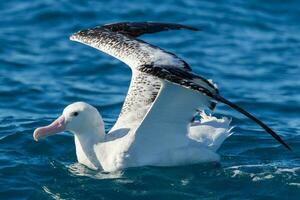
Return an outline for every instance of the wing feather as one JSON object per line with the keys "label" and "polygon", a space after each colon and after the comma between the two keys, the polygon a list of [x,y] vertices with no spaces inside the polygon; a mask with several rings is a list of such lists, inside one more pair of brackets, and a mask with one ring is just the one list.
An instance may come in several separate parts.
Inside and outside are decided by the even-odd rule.
{"label": "wing feather", "polygon": [[[70,39],[93,47],[120,60],[129,66],[132,71],[132,77],[129,89],[119,117],[115,125],[112,130],[120,128],[132,128],[137,126],[141,122],[157,95],[161,86],[161,82],[157,77],[149,75],[139,71],[137,67],[144,65],[167,65],[173,68],[173,72],[176,73],[176,68],[183,69],[177,72],[184,76],[184,71],[191,71],[191,69],[187,63],[175,55],[157,47],[135,38],[136,37],[145,34],[154,33],[163,31],[183,29],[194,30],[198,30],[195,28],[178,24],[163,23],[145,22],[133,23],[125,22],[121,23],[111,24],[89,29],[79,31],[71,36]],[[218,91],[213,85],[209,83],[206,79],[194,76],[193,78],[201,81],[212,90]],[[210,107],[212,108],[216,105],[212,103]]]}
{"label": "wing feather", "polygon": [[[192,116],[191,110],[196,109],[198,105],[203,107],[207,106],[213,109],[217,102],[221,102],[243,114],[255,122],[271,135],[279,142],[287,148],[291,149],[272,129],[251,114],[235,104],[220,96],[217,89],[211,82],[200,76],[193,73],[187,63],[175,55],[157,47],[135,38],[143,34],[152,33],[170,30],[184,29],[197,30],[195,28],[177,24],[145,22],[133,23],[123,23],[111,24],[80,31],[72,35],[69,39],[88,45],[106,53],[120,60],[129,66],[132,70],[132,80],[119,118],[114,128],[136,128],[141,124],[137,131],[144,127],[154,125],[146,121],[152,122],[158,116],[163,105],[172,102],[171,106],[167,106],[163,109],[166,113],[159,123],[168,123],[175,120],[174,115],[177,113],[183,116],[184,120],[178,121],[180,130],[184,129],[188,122],[186,120],[188,115]],[[199,101],[189,90],[183,90],[178,88],[186,88],[199,93],[201,97]],[[171,126],[165,126],[164,131],[170,130],[177,131]],[[176,89],[165,82],[170,82],[176,85]],[[161,88],[161,80],[167,87]],[[180,104],[180,108],[176,109],[176,104]],[[158,126],[157,130],[160,134],[159,128],[164,126]],[[167,108],[173,109],[169,113]],[[190,108],[184,112],[185,107]],[[158,91],[161,96],[157,97]],[[174,99],[170,99],[173,94]],[[143,137],[142,134],[137,137]],[[183,91],[184,95],[180,95]],[[150,138],[149,134],[146,138]]]}
{"label": "wing feather", "polygon": [[225,104],[244,115],[256,123],[281,144],[288,149],[291,150],[288,144],[284,142],[280,136],[271,129],[271,128],[241,107],[231,102],[218,94],[213,92],[206,87],[200,84],[195,83],[193,80],[194,73],[190,72],[185,72],[182,74],[177,72],[178,70],[174,74],[174,70],[170,70],[168,66],[153,66],[145,65],[138,68],[140,71],[159,78],[162,80],[170,82],[174,84],[179,85],[185,88],[193,90],[198,92],[210,99],[210,101],[221,102]]}

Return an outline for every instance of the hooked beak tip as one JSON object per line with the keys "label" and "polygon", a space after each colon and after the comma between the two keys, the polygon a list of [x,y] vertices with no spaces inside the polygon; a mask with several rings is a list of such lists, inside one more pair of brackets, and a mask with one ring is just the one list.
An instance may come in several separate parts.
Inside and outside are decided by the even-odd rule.
{"label": "hooked beak tip", "polygon": [[36,129],[35,130],[33,134],[33,139],[36,141],[38,141],[40,138],[49,136],[57,133],[62,132],[65,130],[65,121],[64,116],[61,116],[49,125],[48,126],[40,127]]}
{"label": "hooked beak tip", "polygon": [[37,129],[36,129],[33,134],[33,138],[37,143],[39,139],[39,137],[37,133]]}

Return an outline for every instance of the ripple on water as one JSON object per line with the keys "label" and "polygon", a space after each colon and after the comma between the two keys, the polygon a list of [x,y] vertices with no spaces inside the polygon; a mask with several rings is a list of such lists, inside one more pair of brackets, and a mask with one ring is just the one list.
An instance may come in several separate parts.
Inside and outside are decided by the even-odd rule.
{"label": "ripple on water", "polygon": [[[12,1],[0,1],[0,67],[0,199],[168,199],[300,199],[299,120],[300,104],[299,75],[300,29],[298,25],[300,20],[300,5],[298,1],[285,2],[272,0],[271,2],[234,0],[223,2],[188,0],[164,1],[113,0],[109,1],[37,1],[10,0]],[[242,116],[222,105],[218,106],[216,112],[217,116],[226,115],[233,118],[234,133],[224,144],[219,152],[222,156],[221,165],[210,164],[160,168],[161,167],[145,167],[129,169],[112,173],[91,170],[77,163],[73,137],[67,133],[60,134],[37,143],[32,139],[33,129],[48,124],[60,114],[65,106],[76,101],[85,101],[96,106],[101,112],[109,130],[117,119],[130,79],[130,70],[122,63],[92,48],[69,41],[69,36],[80,29],[117,21],[146,21],[178,22],[201,28],[201,32],[178,31],[143,36],[142,38],[182,57],[190,64],[195,72],[212,79],[218,84],[222,95],[243,106],[275,129],[293,148],[293,152],[287,152],[257,126]]]}

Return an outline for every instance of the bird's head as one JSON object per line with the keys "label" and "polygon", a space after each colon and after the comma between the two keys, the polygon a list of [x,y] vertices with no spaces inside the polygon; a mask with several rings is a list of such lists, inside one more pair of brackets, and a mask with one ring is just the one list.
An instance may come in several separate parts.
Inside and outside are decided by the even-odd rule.
{"label": "bird's head", "polygon": [[41,138],[56,134],[65,131],[69,131],[77,135],[93,133],[97,132],[99,135],[104,134],[104,124],[103,120],[101,116],[96,108],[86,103],[82,102],[78,102],[71,104],[65,108],[61,116],[59,117],[48,126],[40,127],[35,130],[33,134],[34,139],[37,141]]}

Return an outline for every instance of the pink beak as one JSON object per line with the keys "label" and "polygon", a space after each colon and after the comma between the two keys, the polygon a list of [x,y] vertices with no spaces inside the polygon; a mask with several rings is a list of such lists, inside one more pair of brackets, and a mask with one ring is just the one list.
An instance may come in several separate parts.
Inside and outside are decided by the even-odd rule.
{"label": "pink beak", "polygon": [[34,130],[33,137],[35,141],[38,141],[40,138],[45,137],[56,134],[56,133],[63,132],[65,129],[65,119],[63,115],[62,115],[53,122],[49,125],[48,126],[40,127]]}

